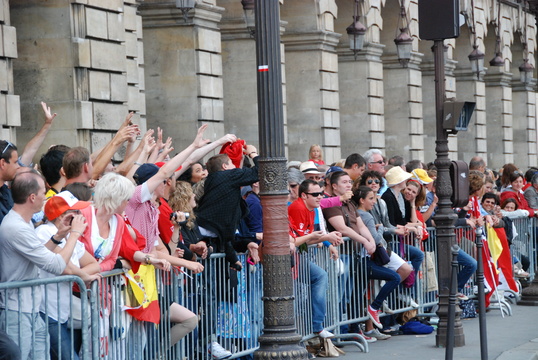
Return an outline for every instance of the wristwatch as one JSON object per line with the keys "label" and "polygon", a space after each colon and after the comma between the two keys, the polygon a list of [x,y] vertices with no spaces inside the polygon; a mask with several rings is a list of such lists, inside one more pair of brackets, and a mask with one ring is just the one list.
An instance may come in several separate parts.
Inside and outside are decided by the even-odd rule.
{"label": "wristwatch", "polygon": [[149,255],[145,255],[145,262],[147,265],[151,265],[151,257]]}
{"label": "wristwatch", "polygon": [[59,245],[63,242],[61,240],[59,241],[54,239],[54,235],[56,234],[52,235],[50,239],[54,244]]}

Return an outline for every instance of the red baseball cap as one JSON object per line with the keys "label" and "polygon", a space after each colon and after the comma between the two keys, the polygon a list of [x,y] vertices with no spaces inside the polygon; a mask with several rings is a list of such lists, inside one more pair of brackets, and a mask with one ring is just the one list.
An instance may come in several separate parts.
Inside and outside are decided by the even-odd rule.
{"label": "red baseball cap", "polygon": [[63,191],[58,194],[50,198],[46,203],[44,209],[45,214],[48,220],[53,220],[69,210],[78,210],[83,209],[90,205],[90,202],[84,201],[79,201],[71,192],[67,191]]}

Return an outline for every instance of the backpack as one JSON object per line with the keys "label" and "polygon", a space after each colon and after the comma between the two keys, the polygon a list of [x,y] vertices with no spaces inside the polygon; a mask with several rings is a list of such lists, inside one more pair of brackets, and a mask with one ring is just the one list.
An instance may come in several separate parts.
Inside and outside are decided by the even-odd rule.
{"label": "backpack", "polygon": [[427,325],[417,320],[411,320],[404,324],[405,325],[400,326],[399,330],[403,332],[404,335],[423,334],[428,334],[432,333],[434,329],[431,325]]}

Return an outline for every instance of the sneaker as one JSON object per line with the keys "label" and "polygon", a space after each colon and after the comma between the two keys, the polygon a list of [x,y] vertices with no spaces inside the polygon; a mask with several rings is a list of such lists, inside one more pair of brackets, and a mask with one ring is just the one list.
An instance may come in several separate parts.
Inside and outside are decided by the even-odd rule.
{"label": "sneaker", "polygon": [[395,313],[394,310],[391,309],[388,305],[388,303],[386,299],[384,302],[383,300],[383,311],[386,315],[387,314],[391,315]]}
{"label": "sneaker", "polygon": [[209,352],[211,356],[212,359],[218,360],[223,359],[227,359],[231,357],[232,353],[224,348],[217,342],[212,342],[209,347]]}
{"label": "sneaker", "polygon": [[332,337],[336,336],[332,333],[324,329],[320,332],[316,334],[321,338],[324,339],[334,338]]}
{"label": "sneaker", "polygon": [[382,324],[380,322],[379,316],[380,310],[375,310],[370,306],[368,306],[368,310],[367,310],[369,318],[371,319],[375,327],[376,326],[378,328],[382,328]]}
{"label": "sneaker", "polygon": [[465,294],[458,292],[456,295],[456,299],[459,301],[464,301],[469,300],[468,296],[465,295]]}
{"label": "sneaker", "polygon": [[413,308],[418,308],[419,306],[416,302],[411,296],[407,295],[400,294],[398,297],[404,304]]}
{"label": "sneaker", "polygon": [[379,340],[386,340],[392,337],[391,336],[391,335],[381,333],[379,330],[374,328],[373,330],[366,332],[365,331],[365,335],[376,339]]}
{"label": "sneaker", "polygon": [[522,269],[518,269],[514,271],[516,279],[517,278],[528,278],[530,274]]}
{"label": "sneaker", "polygon": [[372,343],[377,341],[377,338],[369,336],[361,330],[359,333],[364,339],[367,343]]}

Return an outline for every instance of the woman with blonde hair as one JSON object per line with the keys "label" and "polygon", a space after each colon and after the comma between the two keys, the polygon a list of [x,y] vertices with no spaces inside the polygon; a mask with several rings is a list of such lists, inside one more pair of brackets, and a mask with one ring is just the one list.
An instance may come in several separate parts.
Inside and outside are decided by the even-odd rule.
{"label": "woman with blonde hair", "polygon": [[190,260],[194,260],[196,255],[200,256],[204,260],[208,254],[207,244],[202,241],[203,237],[200,232],[193,209],[196,205],[195,195],[190,183],[183,181],[177,181],[175,189],[171,194],[168,202],[173,211],[179,211],[189,215],[185,221],[175,224],[174,233],[171,242],[171,251],[173,252],[172,246],[176,245],[179,251],[184,251],[183,258]]}

